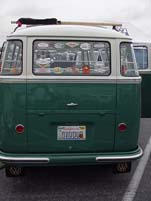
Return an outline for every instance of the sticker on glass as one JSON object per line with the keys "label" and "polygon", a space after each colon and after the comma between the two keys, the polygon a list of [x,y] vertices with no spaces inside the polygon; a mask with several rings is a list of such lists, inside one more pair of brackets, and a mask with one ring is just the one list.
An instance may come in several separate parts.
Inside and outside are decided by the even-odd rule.
{"label": "sticker on glass", "polygon": [[34,68],[34,73],[44,74],[48,73],[46,74],[50,73],[49,74],[51,73],[51,69],[49,68],[47,68],[43,67],[45,68]]}
{"label": "sticker on glass", "polygon": [[94,48],[104,48],[104,44],[102,43],[95,43],[94,46]]}
{"label": "sticker on glass", "polygon": [[72,67],[72,72],[73,74],[77,74],[81,72],[80,71],[78,67]]}
{"label": "sticker on glass", "polygon": [[78,44],[80,43],[74,42],[68,42],[65,44],[69,47],[74,48],[80,45]]}
{"label": "sticker on glass", "polygon": [[40,48],[48,48],[49,46],[49,44],[47,43],[41,42],[40,44],[39,42],[37,46]]}
{"label": "sticker on glass", "polygon": [[56,74],[62,74],[63,73],[63,69],[60,67],[54,67],[53,72]]}
{"label": "sticker on glass", "polygon": [[36,60],[36,64],[40,66],[41,67],[48,67],[50,64],[50,58],[43,58],[45,59],[39,58],[41,59]]}
{"label": "sticker on glass", "polygon": [[83,74],[90,74],[90,67],[88,66],[83,66],[82,69]]}
{"label": "sticker on glass", "polygon": [[64,48],[64,43],[57,43],[54,45],[56,49],[60,49]]}
{"label": "sticker on glass", "polygon": [[85,50],[89,50],[91,47],[92,46],[88,43],[82,43],[80,46],[81,49]]}
{"label": "sticker on glass", "polygon": [[65,73],[72,73],[72,68],[70,67],[66,67],[64,70]]}

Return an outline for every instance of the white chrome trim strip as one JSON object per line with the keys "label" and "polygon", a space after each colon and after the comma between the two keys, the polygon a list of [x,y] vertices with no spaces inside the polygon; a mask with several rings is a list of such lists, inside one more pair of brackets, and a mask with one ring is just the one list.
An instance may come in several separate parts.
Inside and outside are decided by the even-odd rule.
{"label": "white chrome trim strip", "polygon": [[36,157],[38,158],[30,157],[32,158],[28,157],[30,158],[26,157],[12,157],[0,156],[0,161],[6,163],[4,162],[9,163],[49,163],[49,158],[43,157],[38,157],[40,158]]}
{"label": "white chrome trim strip", "polygon": [[143,151],[139,146],[140,152],[133,155],[121,156],[102,156],[96,157],[96,161],[100,162],[107,161],[114,161],[129,160],[134,160],[139,158],[143,155]]}
{"label": "white chrome trim strip", "polygon": [[100,79],[97,78],[93,79],[92,78],[90,79],[84,78],[86,79],[70,79],[72,78],[64,79],[49,79],[51,78],[44,79],[40,78],[36,79],[37,78],[27,79],[23,78],[23,79],[12,78],[8,78],[2,79],[0,77],[0,84],[3,83],[107,83],[111,84],[109,83],[128,84],[137,84],[141,83],[141,78],[139,77],[137,78],[130,78],[118,79],[114,78]]}

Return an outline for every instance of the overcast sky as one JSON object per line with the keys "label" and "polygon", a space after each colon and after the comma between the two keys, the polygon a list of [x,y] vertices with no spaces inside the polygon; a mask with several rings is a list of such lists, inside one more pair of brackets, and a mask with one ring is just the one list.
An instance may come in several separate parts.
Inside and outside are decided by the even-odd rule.
{"label": "overcast sky", "polygon": [[12,31],[15,26],[10,24],[11,20],[16,20],[21,17],[44,18],[49,18],[54,17],[60,20],[73,21],[98,21],[96,22],[105,21],[109,21],[124,22],[124,25],[128,27],[129,26],[133,33],[133,38],[141,38],[141,40],[151,40],[151,0],[41,0],[24,0],[26,1],[20,0],[1,0],[0,9],[1,10],[0,15],[0,25],[1,29],[0,34],[0,46],[7,35]]}

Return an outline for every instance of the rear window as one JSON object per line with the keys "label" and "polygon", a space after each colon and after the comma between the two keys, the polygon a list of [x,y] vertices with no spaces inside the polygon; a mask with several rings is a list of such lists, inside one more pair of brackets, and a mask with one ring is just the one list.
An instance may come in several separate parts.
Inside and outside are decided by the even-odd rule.
{"label": "rear window", "polygon": [[134,49],[136,60],[138,69],[147,69],[148,67],[148,48],[145,46],[135,46]]}
{"label": "rear window", "polygon": [[100,76],[106,76],[110,75],[111,71],[110,65],[111,65],[110,57],[111,52],[110,51],[110,44],[107,42],[97,41],[99,42],[81,41],[39,41],[35,40],[33,46],[33,72],[35,75],[66,76],[85,76],[89,75]]}
{"label": "rear window", "polygon": [[138,69],[137,71],[137,66],[134,54],[133,48],[131,43],[126,42],[122,42],[120,45],[120,53],[121,69],[121,74],[122,76],[131,77],[139,76]]}
{"label": "rear window", "polygon": [[[2,61],[4,56],[4,60],[2,65],[1,74],[4,75],[18,75],[22,73],[22,42],[18,40],[12,40],[14,41],[10,41],[6,42],[2,53]],[[6,51],[4,50],[6,47]]]}

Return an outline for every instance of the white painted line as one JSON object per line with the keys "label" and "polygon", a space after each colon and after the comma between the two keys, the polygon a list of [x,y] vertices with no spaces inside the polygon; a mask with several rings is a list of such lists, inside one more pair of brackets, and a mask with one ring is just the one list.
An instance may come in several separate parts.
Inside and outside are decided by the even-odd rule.
{"label": "white painted line", "polygon": [[143,157],[141,158],[137,167],[132,178],[124,195],[122,201],[133,201],[134,199],[138,188],[146,166],[151,153],[151,135],[148,142],[148,143],[145,148]]}

